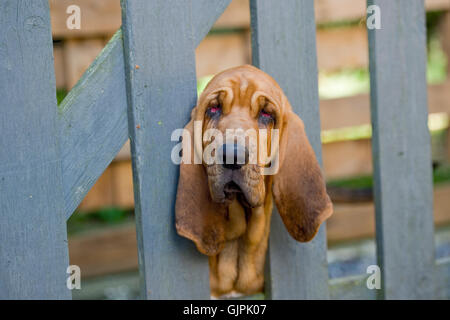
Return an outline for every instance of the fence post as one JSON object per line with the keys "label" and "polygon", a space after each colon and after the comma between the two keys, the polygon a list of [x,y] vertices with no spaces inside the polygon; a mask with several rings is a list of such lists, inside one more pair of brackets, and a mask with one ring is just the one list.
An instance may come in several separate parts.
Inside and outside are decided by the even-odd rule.
{"label": "fence post", "polygon": [[[174,129],[183,128],[189,119],[191,109],[196,105],[195,47],[198,43],[198,34],[203,34],[211,22],[193,24],[193,17],[199,17],[198,10],[209,21],[225,8],[229,1],[203,1],[203,6],[187,1],[164,0],[146,1],[122,0],[123,27],[128,98],[129,131],[132,151],[139,259],[144,298],[169,298],[173,299],[188,298],[192,299],[209,298],[209,274],[207,258],[198,253],[193,243],[177,235],[175,230],[174,213],[178,168],[171,162],[171,150],[175,143],[171,141],[171,134]],[[200,26],[196,30],[193,25]]]}
{"label": "fence post", "polygon": [[68,255],[60,154],[56,121],[57,113],[49,8],[47,0],[24,1],[4,0],[0,3],[0,95],[0,212],[1,216],[0,231],[0,299],[71,299],[71,293],[66,286]]}
{"label": "fence post", "polygon": [[379,5],[381,16],[381,29],[369,29],[370,68],[371,84],[371,109],[373,132],[374,190],[375,194],[377,254],[382,274],[382,285],[383,297],[389,299],[410,299],[429,298],[433,296],[434,247],[433,230],[432,191],[432,169],[430,139],[427,123],[426,58],[426,34],[424,0],[376,0],[368,1],[368,5]]}
{"label": "fence post", "polygon": [[[316,37],[313,1],[284,0],[280,2],[268,0],[251,0],[251,12],[253,64],[270,74],[280,85],[286,94],[294,110],[304,121],[307,135],[319,161],[321,161],[321,150],[318,87],[316,51]],[[321,299],[328,298],[328,275],[326,255],[326,234],[324,224],[314,239],[309,243],[298,243],[290,237],[275,209],[272,219],[271,232],[269,246],[268,274],[266,278],[266,293],[273,299]]]}

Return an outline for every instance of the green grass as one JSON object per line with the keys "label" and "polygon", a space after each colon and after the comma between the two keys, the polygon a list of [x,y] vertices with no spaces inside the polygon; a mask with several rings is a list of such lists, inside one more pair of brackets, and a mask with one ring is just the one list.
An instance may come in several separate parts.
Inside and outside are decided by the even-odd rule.
{"label": "green grass", "polygon": [[356,189],[367,188],[372,187],[373,182],[372,181],[372,176],[360,176],[358,177],[353,177],[351,178],[334,180],[327,182],[327,186],[334,187],[343,187],[347,188]]}
{"label": "green grass", "polygon": [[107,225],[114,225],[121,224],[127,222],[132,221],[134,216],[133,211],[129,211],[114,207],[107,207],[97,211],[87,212],[75,212],[70,218],[67,223],[67,230],[70,235],[84,231]]}
{"label": "green grass", "polygon": [[450,182],[450,165],[443,165],[445,166],[441,166],[435,169],[433,173],[433,180],[434,184],[437,184],[446,183]]}
{"label": "green grass", "polygon": [[57,103],[59,106],[60,104],[63,100],[67,94],[67,91],[64,89],[57,89],[56,93]]}
{"label": "green grass", "polygon": [[433,35],[430,40],[428,46],[428,52],[427,75],[427,80],[429,84],[441,83],[445,81],[447,77],[447,62],[448,64],[447,58],[441,47],[441,45],[437,36],[438,35]]}

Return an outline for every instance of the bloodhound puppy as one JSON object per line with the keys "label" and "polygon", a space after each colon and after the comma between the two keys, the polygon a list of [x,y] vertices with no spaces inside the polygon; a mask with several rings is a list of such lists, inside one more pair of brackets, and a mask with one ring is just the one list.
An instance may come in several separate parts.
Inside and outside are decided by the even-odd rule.
{"label": "bloodhound puppy", "polygon": [[[328,195],[318,162],[306,136],[302,120],[294,113],[285,95],[274,79],[255,67],[247,65],[227,70],[215,76],[208,84],[191,114],[191,120],[185,128],[190,135],[183,136],[183,152],[193,150],[192,154],[184,157],[180,165],[180,174],[176,202],[176,227],[179,234],[195,242],[198,250],[209,257],[211,294],[216,297],[235,293],[250,294],[262,291],[264,283],[264,265],[269,235],[271,214],[274,200],[287,230],[294,239],[303,242],[311,240],[319,229],[320,224],[332,214],[332,204]],[[215,141],[211,154],[215,161],[205,162],[206,156],[200,156],[200,162],[194,163],[195,153],[206,149]],[[250,134],[241,139],[242,132],[256,132],[256,145],[257,155],[255,160],[255,141]],[[214,139],[204,133],[208,131],[213,132]],[[260,152],[260,148],[268,150],[269,155]],[[261,129],[265,129],[266,134],[261,134]],[[231,131],[235,134],[228,140]],[[200,124],[194,131],[195,123]],[[218,133],[224,134],[221,140]],[[279,138],[274,140],[275,132]]]}

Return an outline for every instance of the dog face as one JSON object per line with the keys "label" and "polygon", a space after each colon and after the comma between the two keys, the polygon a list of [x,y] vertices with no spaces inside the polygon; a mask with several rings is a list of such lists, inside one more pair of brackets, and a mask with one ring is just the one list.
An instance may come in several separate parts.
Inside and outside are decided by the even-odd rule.
{"label": "dog face", "polygon": [[[191,115],[191,120],[185,128],[190,134],[190,139],[183,140],[183,149],[195,150],[192,156],[201,149],[203,160],[201,164],[188,163],[184,160],[181,164],[176,206],[176,224],[178,233],[194,241],[201,252],[210,256],[219,254],[226,242],[230,223],[230,204],[237,200],[249,213],[271,204],[272,195],[288,232],[298,241],[309,241],[316,233],[320,225],[332,212],[332,206],[326,191],[320,168],[305,133],[302,120],[292,112],[291,106],[280,87],[269,75],[252,66],[243,66],[224,71],[213,78],[205,89]],[[275,170],[264,175],[264,170],[275,164]],[[200,130],[194,130],[194,122],[201,123]],[[203,157],[206,152],[210,157]],[[280,139],[272,139],[275,135]],[[268,152],[260,152],[264,148]],[[262,134],[261,128],[267,133]],[[223,163],[217,163],[221,158]]]}
{"label": "dog face", "polygon": [[268,79],[261,79],[253,69],[244,69],[239,72],[232,70],[224,72],[213,79],[208,85],[200,98],[196,116],[196,120],[202,122],[203,140],[202,144],[203,148],[215,161],[205,164],[210,194],[213,201],[227,205],[237,198],[240,203],[248,208],[253,208],[263,205],[266,194],[264,169],[271,165],[271,151],[275,152],[276,148],[271,148],[272,129],[278,129],[282,118],[281,97],[270,89],[275,85]]}

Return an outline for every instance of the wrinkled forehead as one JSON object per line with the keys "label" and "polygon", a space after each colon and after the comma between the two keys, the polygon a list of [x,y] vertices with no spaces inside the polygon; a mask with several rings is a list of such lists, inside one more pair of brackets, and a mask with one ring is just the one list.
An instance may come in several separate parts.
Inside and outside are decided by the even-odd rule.
{"label": "wrinkled forehead", "polygon": [[262,71],[254,67],[248,66],[244,66],[227,70],[217,75],[209,82],[200,98],[200,104],[203,100],[207,100],[215,96],[220,93],[224,93],[226,97],[226,100],[233,104],[238,104],[242,106],[249,105],[256,96],[264,96],[273,103],[278,106],[282,106],[282,91],[274,79]]}

